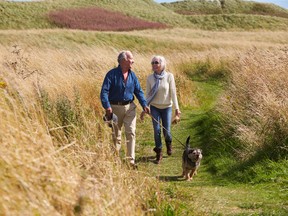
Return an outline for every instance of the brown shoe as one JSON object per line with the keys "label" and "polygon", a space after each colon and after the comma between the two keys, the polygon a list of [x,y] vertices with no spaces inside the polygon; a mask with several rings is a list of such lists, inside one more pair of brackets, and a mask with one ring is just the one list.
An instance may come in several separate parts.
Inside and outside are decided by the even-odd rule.
{"label": "brown shoe", "polygon": [[168,156],[172,155],[172,146],[171,142],[167,142],[166,144],[167,150],[167,155],[170,155]]}
{"label": "brown shoe", "polygon": [[162,150],[161,148],[156,148],[156,147],[152,150],[154,150],[155,153],[156,151],[156,159],[155,163],[158,164],[159,164],[163,157]]}

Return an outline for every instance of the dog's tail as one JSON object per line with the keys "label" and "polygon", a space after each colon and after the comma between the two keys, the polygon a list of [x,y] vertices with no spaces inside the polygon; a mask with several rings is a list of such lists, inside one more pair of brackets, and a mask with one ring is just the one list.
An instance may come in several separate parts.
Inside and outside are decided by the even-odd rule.
{"label": "dog's tail", "polygon": [[190,148],[190,143],[189,145],[190,137],[189,135],[186,141],[186,149]]}

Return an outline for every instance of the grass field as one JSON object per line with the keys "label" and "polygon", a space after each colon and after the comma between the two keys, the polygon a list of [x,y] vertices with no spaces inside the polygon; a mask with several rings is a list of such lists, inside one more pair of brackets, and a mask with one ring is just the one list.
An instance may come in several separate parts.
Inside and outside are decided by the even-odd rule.
{"label": "grass field", "polygon": [[[12,4],[0,2],[5,12],[0,32],[0,142],[2,147],[0,151],[0,215],[7,215],[278,215],[288,215],[287,169],[287,133],[287,103],[288,39],[286,30],[259,29],[251,31],[242,29],[230,31],[215,29],[209,31],[191,28],[190,21],[179,14],[171,14],[171,10],[150,1],[141,1],[136,5],[131,1],[120,0],[119,11],[150,21],[169,20],[165,23],[175,27],[164,29],[150,29],[124,32],[59,29],[38,17],[50,10],[91,5],[111,9],[116,1],[63,1],[53,0],[43,4]],[[101,85],[106,72],[117,65],[117,53],[124,49],[131,49],[135,58],[134,69],[144,89],[146,78],[151,72],[150,58],[156,54],[164,55],[168,61],[167,69],[174,73],[182,115],[180,123],[172,126],[174,154],[170,157],[165,154],[161,165],[154,164],[152,120],[148,117],[142,122],[138,118],[136,156],[139,170],[132,170],[122,161],[125,151],[124,144],[120,159],[111,152],[111,138],[110,129],[102,120],[103,111],[99,98]],[[190,183],[180,177],[182,145],[191,134],[191,146],[202,148],[204,157],[197,176]],[[19,21],[26,17],[33,17],[19,27]],[[19,14],[12,18],[7,15],[19,10]],[[135,6],[133,13],[126,12]],[[138,102],[137,114],[141,112]],[[286,25],[284,20],[280,25]]]}

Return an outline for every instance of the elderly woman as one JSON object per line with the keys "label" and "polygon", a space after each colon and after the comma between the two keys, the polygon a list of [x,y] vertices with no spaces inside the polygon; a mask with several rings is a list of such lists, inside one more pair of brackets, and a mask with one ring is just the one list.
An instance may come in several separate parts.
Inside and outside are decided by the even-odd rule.
{"label": "elderly woman", "polygon": [[[154,130],[154,134],[155,148],[153,149],[156,153],[156,163],[159,164],[163,156],[162,152],[161,131],[161,124],[163,129],[163,133],[167,149],[167,154],[170,156],[172,153],[172,137],[170,129],[171,128],[172,112],[172,106],[176,107],[175,108],[175,115],[179,120],[181,114],[178,103],[176,91],[176,87],[174,77],[172,73],[166,71],[166,59],[162,56],[154,56],[151,62],[153,73],[148,76],[146,86],[146,96],[147,104],[150,105],[150,111]],[[144,113],[140,116],[143,120]]]}

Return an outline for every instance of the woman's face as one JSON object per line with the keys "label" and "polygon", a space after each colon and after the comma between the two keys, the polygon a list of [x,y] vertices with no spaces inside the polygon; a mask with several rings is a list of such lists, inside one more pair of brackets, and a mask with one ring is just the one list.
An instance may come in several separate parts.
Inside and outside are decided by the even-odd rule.
{"label": "woman's face", "polygon": [[162,71],[161,64],[160,63],[160,59],[156,58],[153,58],[151,62],[152,68],[153,71],[157,73],[161,73]]}

